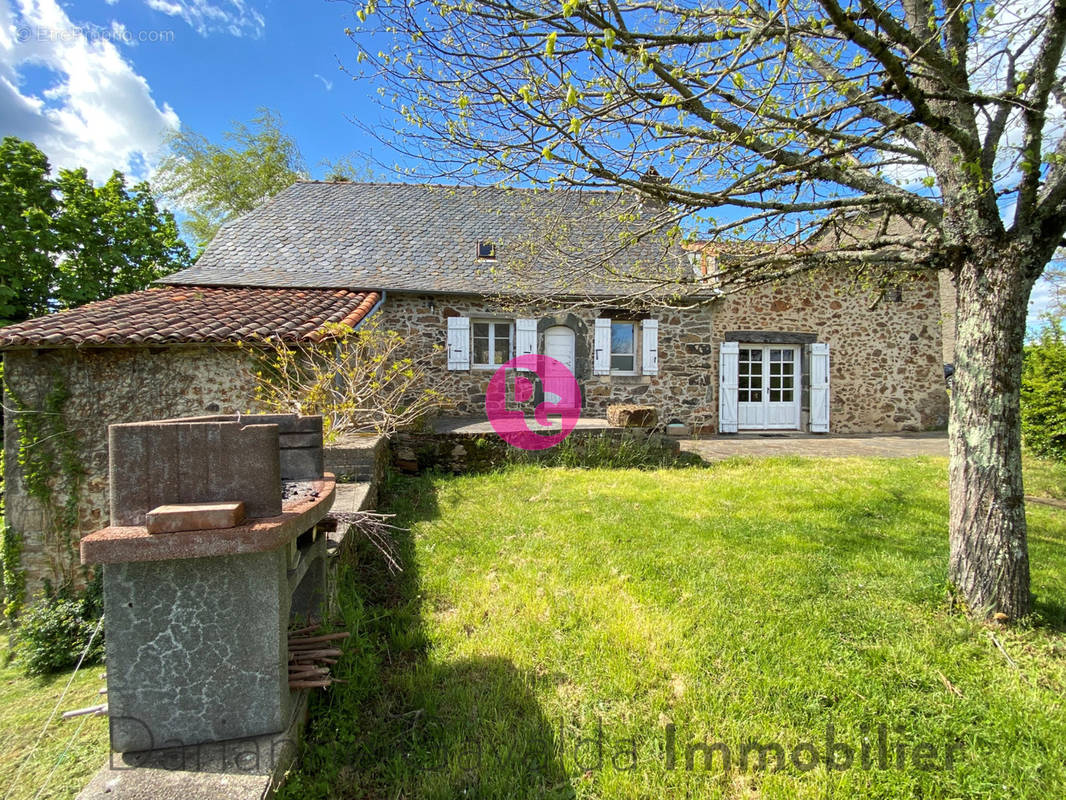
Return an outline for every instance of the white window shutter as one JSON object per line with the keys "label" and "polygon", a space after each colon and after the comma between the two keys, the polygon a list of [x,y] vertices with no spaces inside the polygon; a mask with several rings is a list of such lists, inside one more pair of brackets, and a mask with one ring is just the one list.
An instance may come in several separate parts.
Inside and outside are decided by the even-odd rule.
{"label": "white window shutter", "polygon": [[736,433],[738,429],[738,376],[739,344],[735,342],[724,342],[720,344],[719,385],[719,421],[718,425],[719,433]]}
{"label": "white window shutter", "polygon": [[659,370],[658,355],[658,320],[648,319],[641,324],[642,348],[642,367],[644,375],[657,375]]}
{"label": "white window shutter", "polygon": [[531,355],[537,353],[537,320],[533,319],[517,319],[515,328],[516,334],[516,356]]}
{"label": "white window shutter", "polygon": [[447,318],[447,370],[470,370],[470,318],[457,316]]}
{"label": "white window shutter", "polygon": [[829,433],[829,392],[830,388],[829,365],[829,346],[825,343],[812,343],[810,354],[810,432]]}
{"label": "white window shutter", "polygon": [[597,375],[605,375],[610,373],[611,320],[606,318],[597,318],[595,322],[594,335],[594,349],[593,372]]}

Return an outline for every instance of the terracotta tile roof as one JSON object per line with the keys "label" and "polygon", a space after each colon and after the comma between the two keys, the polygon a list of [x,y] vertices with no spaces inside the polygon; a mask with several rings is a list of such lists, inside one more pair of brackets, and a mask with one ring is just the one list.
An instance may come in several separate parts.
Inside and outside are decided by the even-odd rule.
{"label": "terracotta tile roof", "polygon": [[341,323],[353,326],[365,317],[381,297],[378,292],[337,289],[289,289],[169,286],[119,296],[0,328],[0,348],[90,346],[145,344],[232,342],[256,336],[279,336],[288,340],[318,340],[321,336],[320,328],[327,323]]}

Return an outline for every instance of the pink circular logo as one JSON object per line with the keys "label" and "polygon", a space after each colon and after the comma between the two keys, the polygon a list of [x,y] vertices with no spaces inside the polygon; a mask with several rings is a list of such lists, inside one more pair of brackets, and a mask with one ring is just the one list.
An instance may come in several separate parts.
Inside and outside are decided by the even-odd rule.
{"label": "pink circular logo", "polygon": [[[488,385],[485,403],[486,412],[490,423],[499,436],[512,446],[526,450],[540,450],[549,448],[561,442],[572,432],[580,416],[581,402],[580,388],[573,374],[565,364],[551,357],[531,354],[516,357],[505,363],[495,372]],[[544,400],[533,407],[534,383],[522,372],[533,373],[542,385]],[[530,427],[528,416],[530,409],[538,429]],[[559,417],[558,426],[548,416]],[[531,409],[516,408],[523,404],[530,405]],[[507,385],[513,379],[511,387]]]}

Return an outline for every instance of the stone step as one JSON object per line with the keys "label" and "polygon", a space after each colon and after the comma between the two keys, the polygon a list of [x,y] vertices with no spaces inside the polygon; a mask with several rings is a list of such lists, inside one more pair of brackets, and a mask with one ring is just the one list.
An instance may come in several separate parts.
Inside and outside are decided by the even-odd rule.
{"label": "stone step", "polygon": [[342,513],[352,513],[368,509],[371,498],[372,483],[367,482],[337,484],[335,498],[331,511]]}

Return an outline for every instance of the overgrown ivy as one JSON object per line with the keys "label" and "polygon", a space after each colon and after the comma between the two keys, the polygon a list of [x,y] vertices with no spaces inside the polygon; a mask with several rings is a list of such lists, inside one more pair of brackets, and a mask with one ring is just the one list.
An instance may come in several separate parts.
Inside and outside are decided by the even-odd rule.
{"label": "overgrown ivy", "polygon": [[[6,501],[4,493],[0,490],[0,591],[2,591],[2,605],[0,609],[4,618],[10,618],[16,615],[24,602],[25,590],[25,578],[21,566],[22,536],[6,524]],[[0,457],[0,486],[3,486],[4,472],[4,459]],[[2,378],[2,363],[0,363],[0,378]]]}
{"label": "overgrown ivy", "polygon": [[[22,483],[28,495],[40,504],[45,514],[45,540],[55,551],[54,576],[59,584],[70,584],[73,580],[72,570],[77,561],[75,531],[78,525],[80,490],[85,471],[79,456],[77,437],[67,424],[64,408],[70,397],[70,391],[62,377],[57,373],[40,409],[31,408],[12,388],[5,375],[2,383],[15,412],[12,421],[18,433],[17,462],[20,468]],[[22,543],[20,534],[5,525],[3,549],[4,566],[5,616],[14,615],[24,598],[24,581],[20,561]]]}

